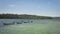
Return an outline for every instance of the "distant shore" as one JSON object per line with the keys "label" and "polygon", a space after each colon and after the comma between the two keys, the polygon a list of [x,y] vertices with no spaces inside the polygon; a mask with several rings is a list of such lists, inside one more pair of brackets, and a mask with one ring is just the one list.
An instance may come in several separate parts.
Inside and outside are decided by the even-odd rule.
{"label": "distant shore", "polygon": [[22,14],[21,15],[15,14],[0,14],[0,19],[52,19],[52,17],[46,16],[40,16],[34,15]]}

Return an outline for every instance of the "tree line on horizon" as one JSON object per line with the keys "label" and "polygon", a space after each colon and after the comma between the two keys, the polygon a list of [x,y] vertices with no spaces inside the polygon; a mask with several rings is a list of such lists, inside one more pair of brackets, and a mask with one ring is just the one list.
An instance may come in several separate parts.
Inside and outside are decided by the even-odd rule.
{"label": "tree line on horizon", "polygon": [[46,16],[40,16],[34,15],[22,14],[21,15],[15,14],[0,14],[0,19],[52,19],[52,17]]}

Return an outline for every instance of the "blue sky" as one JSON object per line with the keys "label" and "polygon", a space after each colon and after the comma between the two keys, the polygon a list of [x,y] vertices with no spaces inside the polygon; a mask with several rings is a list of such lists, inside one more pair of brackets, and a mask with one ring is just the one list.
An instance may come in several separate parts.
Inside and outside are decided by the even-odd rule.
{"label": "blue sky", "polygon": [[5,13],[20,14],[28,14],[35,15],[48,16],[56,17],[60,17],[60,0],[0,0],[0,14]]}

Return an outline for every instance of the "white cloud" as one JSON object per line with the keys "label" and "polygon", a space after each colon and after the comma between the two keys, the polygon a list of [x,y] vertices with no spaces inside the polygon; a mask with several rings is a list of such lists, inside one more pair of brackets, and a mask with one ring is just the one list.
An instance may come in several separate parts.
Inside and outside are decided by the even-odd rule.
{"label": "white cloud", "polygon": [[15,5],[11,4],[12,5],[8,5],[11,7],[15,7]]}

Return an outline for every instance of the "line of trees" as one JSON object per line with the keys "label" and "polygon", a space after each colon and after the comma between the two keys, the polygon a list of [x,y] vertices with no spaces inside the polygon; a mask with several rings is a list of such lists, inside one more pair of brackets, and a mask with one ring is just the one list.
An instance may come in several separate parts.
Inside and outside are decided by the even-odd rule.
{"label": "line of trees", "polygon": [[52,17],[44,16],[40,16],[32,15],[22,14],[24,15],[12,14],[0,14],[0,19],[52,19]]}

